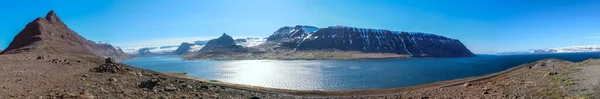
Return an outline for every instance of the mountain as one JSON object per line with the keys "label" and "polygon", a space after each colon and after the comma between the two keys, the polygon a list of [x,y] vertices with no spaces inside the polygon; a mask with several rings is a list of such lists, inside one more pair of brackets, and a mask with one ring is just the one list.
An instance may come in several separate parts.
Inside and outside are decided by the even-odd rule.
{"label": "mountain", "polygon": [[343,26],[332,26],[325,28],[316,28],[312,26],[300,26],[300,25],[293,27],[283,27],[274,32],[266,41],[281,44],[281,46],[297,50],[316,50],[331,49],[347,51],[358,51],[368,53],[391,53],[402,54],[419,57],[423,56],[432,57],[465,57],[474,56],[474,54],[463,45],[459,40],[437,35],[424,33],[414,32],[393,31],[380,29],[359,28]]}
{"label": "mountain", "polygon": [[216,39],[209,40],[205,46],[203,47],[198,51],[185,56],[182,58],[189,59],[231,59],[230,57],[239,55],[244,54],[248,52],[248,49],[245,47],[237,44],[235,40],[230,36],[224,33],[222,36]]}
{"label": "mountain", "polygon": [[13,40],[10,44],[7,49],[0,54],[32,53],[41,53],[64,54],[75,54],[92,55],[104,57],[111,57],[120,60],[129,58],[123,51],[109,44],[103,43],[97,43],[86,39],[74,31],[68,28],[66,24],[63,23],[54,11],[49,11],[45,18],[40,17],[27,24],[25,28],[16,35]]}
{"label": "mountain", "polygon": [[207,44],[201,49],[197,52],[214,52],[229,51],[233,51],[237,52],[239,51],[243,52],[244,51],[243,46],[239,45],[237,45],[233,38],[230,36],[224,33],[223,34],[220,38],[209,40]]}
{"label": "mountain", "polygon": [[[199,50],[203,47],[208,43],[208,40],[200,40],[198,41],[188,42],[184,42],[180,45],[161,46],[155,47],[148,47],[128,48],[124,49],[124,52],[131,56],[136,57],[158,56],[179,55],[185,55]],[[263,38],[246,37],[248,38],[240,38],[234,39],[234,42],[238,45],[240,45],[244,47],[250,47],[259,45],[267,41]],[[181,45],[185,45],[185,46],[181,46]],[[187,52],[183,51],[187,50]],[[189,48],[187,47],[186,46],[189,46]]]}
{"label": "mountain", "polygon": [[141,57],[156,56],[171,55],[173,51],[174,51],[180,46],[176,45],[178,46],[168,46],[150,47],[146,47],[132,48],[128,48],[124,50],[125,53],[133,57]]}
{"label": "mountain", "polygon": [[319,28],[312,26],[304,26],[298,25],[294,27],[292,27],[286,26],[281,28],[276,31],[270,36],[267,39],[267,41],[284,42],[292,41],[296,41],[303,38],[319,29]]}
{"label": "mountain", "polygon": [[196,44],[187,43],[185,42],[181,44],[173,53],[175,55],[180,55],[189,54],[187,53],[192,52],[190,51],[192,47],[193,46]]}
{"label": "mountain", "polygon": [[573,46],[556,48],[542,49],[532,49],[528,51],[516,52],[503,52],[497,54],[535,54],[552,53],[571,53],[588,52],[600,52],[600,45],[589,45],[585,46]]}

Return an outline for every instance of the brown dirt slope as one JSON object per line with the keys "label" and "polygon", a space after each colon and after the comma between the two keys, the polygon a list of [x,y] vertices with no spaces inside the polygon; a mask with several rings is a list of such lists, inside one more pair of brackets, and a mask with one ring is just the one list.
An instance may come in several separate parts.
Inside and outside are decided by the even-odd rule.
{"label": "brown dirt slope", "polygon": [[[127,65],[115,63],[109,64],[104,62],[104,59],[96,56],[89,56],[78,54],[41,54],[8,54],[0,55],[0,78],[0,97],[11,99],[29,99],[33,98],[46,99],[58,98],[79,99],[83,98],[90,99],[94,98],[101,99],[154,99],[158,98],[162,99],[166,98],[181,99],[247,99],[252,97],[256,97],[264,99],[292,99],[301,97],[282,94],[269,93],[243,90],[226,86],[211,84],[206,82],[187,79],[177,78],[149,70],[138,69]],[[108,68],[109,72],[104,72],[96,71],[96,68],[101,66],[113,66],[117,68]],[[117,70],[114,72],[109,70]]]}

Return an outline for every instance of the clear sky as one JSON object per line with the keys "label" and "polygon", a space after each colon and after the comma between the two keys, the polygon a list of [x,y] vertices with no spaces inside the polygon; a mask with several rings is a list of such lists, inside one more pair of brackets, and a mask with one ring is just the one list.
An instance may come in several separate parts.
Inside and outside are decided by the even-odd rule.
{"label": "clear sky", "polygon": [[61,19],[72,29],[88,39],[96,41],[103,41],[124,47],[167,45],[179,44],[180,42],[207,39],[219,36],[223,33],[227,33],[235,37],[266,37],[282,26],[307,25],[322,27],[341,25],[357,27],[387,29],[391,30],[432,33],[458,39],[462,41],[468,48],[477,53],[490,53],[508,51],[519,51],[538,48],[550,48],[583,45],[600,45],[600,0],[594,0],[38,0],[4,0],[0,5],[0,49],[6,48],[15,35],[29,22],[38,17],[44,16],[50,10],[55,10]]}

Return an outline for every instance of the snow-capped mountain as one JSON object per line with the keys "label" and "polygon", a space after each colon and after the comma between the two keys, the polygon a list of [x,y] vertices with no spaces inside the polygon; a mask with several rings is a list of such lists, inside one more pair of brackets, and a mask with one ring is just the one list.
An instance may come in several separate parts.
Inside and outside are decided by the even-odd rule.
{"label": "snow-capped mountain", "polygon": [[532,54],[549,53],[570,53],[587,52],[600,52],[600,45],[589,45],[585,46],[574,46],[557,48],[541,49],[533,49],[528,51],[516,52],[507,52],[497,53],[500,54]]}
{"label": "snow-capped mountain", "polygon": [[[198,40],[200,41],[186,42],[181,43],[183,44],[177,45],[158,46],[152,47],[143,47],[127,48],[123,50],[126,53],[131,56],[137,57],[144,56],[151,56],[172,55],[183,55],[191,52],[195,52],[199,50],[207,44],[208,40]],[[248,37],[246,38],[241,38],[235,39],[235,42],[239,45],[246,47],[250,47],[262,44],[267,40],[263,38],[258,38]],[[185,46],[180,46],[183,45]]]}
{"label": "snow-capped mountain", "polygon": [[535,53],[566,53],[583,52],[600,52],[600,45],[589,45],[587,46],[574,46],[558,48],[548,49],[539,49],[532,51]]}
{"label": "snow-capped mountain", "polygon": [[178,50],[177,49],[179,45],[175,45],[177,46],[167,46],[149,47],[145,47],[129,48],[122,50],[126,53],[131,56],[136,56],[134,57],[141,56],[150,56],[163,55],[167,55],[176,50]]}
{"label": "snow-capped mountain", "polygon": [[292,27],[286,26],[281,28],[274,32],[271,36],[267,38],[267,42],[274,42],[280,44],[285,47],[298,50],[309,50],[330,49],[334,49],[348,51],[358,51],[372,53],[391,53],[404,54],[414,56],[448,57],[463,57],[474,56],[474,54],[463,45],[459,40],[442,36],[432,34],[415,32],[393,31],[381,29],[360,28],[344,26],[331,26],[324,28],[319,28],[312,26],[306,26],[299,25]]}

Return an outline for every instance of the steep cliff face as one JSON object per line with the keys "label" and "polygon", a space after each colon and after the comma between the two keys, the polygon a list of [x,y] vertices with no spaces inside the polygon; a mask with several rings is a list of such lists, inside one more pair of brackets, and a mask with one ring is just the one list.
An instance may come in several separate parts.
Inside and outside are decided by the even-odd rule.
{"label": "steep cliff face", "polygon": [[[340,26],[332,26],[330,27],[318,29],[312,32],[305,30],[305,28],[294,28],[284,27],[280,29],[273,34],[279,36],[272,36],[266,41],[280,43],[282,46],[299,50],[308,50],[331,49],[350,51],[358,51],[370,53],[390,53],[405,54],[417,57],[423,56],[434,57],[464,57],[473,56],[475,55],[471,52],[458,40],[437,35],[423,33],[391,31],[379,29],[371,29]],[[305,31],[300,33],[296,31]]]}
{"label": "steep cliff face", "polygon": [[68,28],[53,11],[50,11],[45,18],[37,18],[33,21],[26,25],[26,27],[18,34],[15,37],[6,50],[1,53],[0,54],[11,54],[29,52],[41,53],[68,54],[76,54],[93,55],[105,57],[113,57],[119,59],[124,59],[129,58],[122,50],[118,50],[110,44],[100,44],[86,39],[81,36],[77,33]]}

